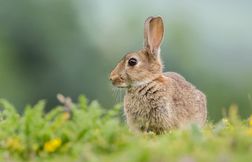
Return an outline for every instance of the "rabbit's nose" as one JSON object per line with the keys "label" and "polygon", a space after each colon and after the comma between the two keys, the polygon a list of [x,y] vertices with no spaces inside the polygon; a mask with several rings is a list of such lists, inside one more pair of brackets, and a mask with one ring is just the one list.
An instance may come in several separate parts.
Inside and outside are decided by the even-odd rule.
{"label": "rabbit's nose", "polygon": [[109,81],[113,81],[117,78],[119,78],[115,75],[110,75],[109,79],[111,80]]}

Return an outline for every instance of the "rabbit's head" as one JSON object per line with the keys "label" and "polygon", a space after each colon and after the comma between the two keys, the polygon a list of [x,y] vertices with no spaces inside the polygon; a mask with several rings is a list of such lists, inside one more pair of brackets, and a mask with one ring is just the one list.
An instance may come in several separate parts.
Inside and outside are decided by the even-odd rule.
{"label": "rabbit's head", "polygon": [[144,26],[144,48],[136,52],[132,52],[128,53],[123,57],[112,71],[110,75],[110,79],[114,86],[123,88],[139,86],[147,83],[153,80],[162,75],[162,65],[160,57],[160,45],[163,37],[164,31],[163,21],[161,17],[150,17],[146,19]]}

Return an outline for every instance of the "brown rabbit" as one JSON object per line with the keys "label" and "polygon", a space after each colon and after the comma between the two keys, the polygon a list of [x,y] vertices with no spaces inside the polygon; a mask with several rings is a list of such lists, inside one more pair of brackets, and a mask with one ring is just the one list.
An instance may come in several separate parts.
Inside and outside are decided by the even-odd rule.
{"label": "brown rabbit", "polygon": [[144,48],[136,52],[130,52],[123,57],[110,74],[110,79],[115,87],[126,88],[126,93],[124,97],[124,110],[128,125],[133,130],[146,132],[151,131],[158,134],[163,133],[172,129],[185,127],[189,124],[195,123],[200,126],[203,126],[206,120],[207,115],[206,98],[204,94],[187,81],[179,74],[172,72],[163,73],[162,69],[163,67],[160,57],[160,46],[164,32],[163,22],[161,17],[150,17],[145,21],[144,28]]}

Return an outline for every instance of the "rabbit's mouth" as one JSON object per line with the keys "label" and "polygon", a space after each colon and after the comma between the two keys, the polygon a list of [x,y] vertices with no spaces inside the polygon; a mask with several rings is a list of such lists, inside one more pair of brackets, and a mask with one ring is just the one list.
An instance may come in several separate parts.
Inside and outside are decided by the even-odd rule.
{"label": "rabbit's mouth", "polygon": [[116,81],[112,81],[113,86],[117,87],[118,88],[126,88],[130,86],[128,85],[124,82],[118,81],[114,80]]}
{"label": "rabbit's mouth", "polygon": [[121,75],[113,74],[113,72],[110,76],[110,78],[109,78],[113,85],[114,86],[120,88],[127,88],[129,86],[125,80]]}

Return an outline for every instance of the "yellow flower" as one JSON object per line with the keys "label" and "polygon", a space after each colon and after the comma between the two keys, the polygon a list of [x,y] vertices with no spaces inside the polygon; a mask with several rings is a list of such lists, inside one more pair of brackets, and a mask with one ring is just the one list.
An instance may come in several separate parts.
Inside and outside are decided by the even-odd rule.
{"label": "yellow flower", "polygon": [[252,136],[252,128],[249,128],[247,131],[247,135]]}
{"label": "yellow flower", "polygon": [[63,115],[63,120],[67,120],[70,119],[70,113],[68,112],[64,112]]}
{"label": "yellow flower", "polygon": [[248,120],[248,123],[251,128],[252,126],[252,115],[251,115]]}
{"label": "yellow flower", "polygon": [[15,137],[13,138],[8,138],[6,142],[6,147],[10,149],[10,150],[17,151],[22,151],[24,147],[23,147],[19,138]]}
{"label": "yellow flower", "polygon": [[60,146],[61,146],[62,142],[60,138],[54,138],[56,139],[52,139],[48,141],[44,144],[44,151],[48,152],[49,153],[55,152]]}

